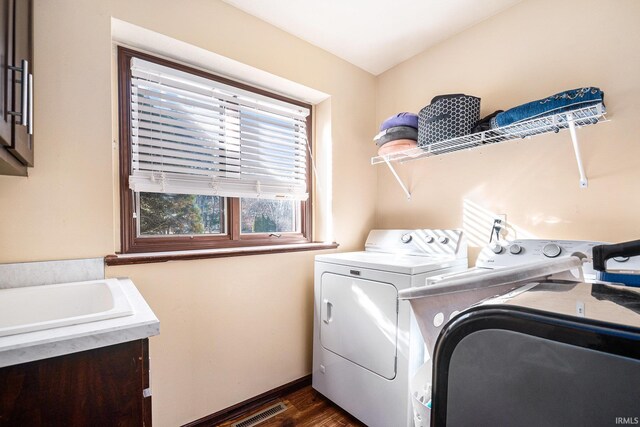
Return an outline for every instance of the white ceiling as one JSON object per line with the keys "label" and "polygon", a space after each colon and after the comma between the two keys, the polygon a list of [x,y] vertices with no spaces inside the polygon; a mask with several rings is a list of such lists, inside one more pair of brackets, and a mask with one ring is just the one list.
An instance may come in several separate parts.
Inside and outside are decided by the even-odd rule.
{"label": "white ceiling", "polygon": [[400,63],[433,45],[523,0],[222,0],[227,3],[327,51],[375,75],[379,74]]}

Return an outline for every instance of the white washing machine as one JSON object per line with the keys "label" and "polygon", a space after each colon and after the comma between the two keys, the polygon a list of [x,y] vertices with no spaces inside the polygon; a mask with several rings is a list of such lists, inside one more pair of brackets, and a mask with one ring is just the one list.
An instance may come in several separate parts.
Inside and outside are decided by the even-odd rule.
{"label": "white washing machine", "polygon": [[[432,355],[441,330],[446,327],[446,323],[471,306],[483,300],[501,295],[511,296],[509,292],[530,282],[535,283],[534,279],[543,277],[570,282],[583,281],[589,283],[599,282],[599,272],[593,269],[593,248],[603,242],[588,241],[521,239],[490,244],[482,249],[477,259],[475,267],[463,272],[427,277],[423,286],[416,285],[399,293],[400,300],[410,302],[425,341],[428,353]],[[428,427],[431,416],[430,411],[432,372],[431,361],[420,368],[412,380],[411,390],[413,398],[415,422],[416,427]],[[631,258],[624,256],[620,256],[607,261],[607,267],[614,271],[640,271],[640,256]],[[571,259],[578,263],[579,269],[572,265]]]}
{"label": "white washing machine", "polygon": [[[400,291],[399,298],[410,302],[430,353],[434,355],[433,415],[430,410],[432,372],[430,363],[420,369],[414,379],[416,426],[443,425],[501,425],[507,420],[518,420],[518,425],[601,425],[618,413],[637,407],[633,378],[639,375],[638,328],[638,288],[623,288],[600,280],[600,272],[594,269],[595,248],[602,242],[528,239],[503,242],[485,247],[478,256],[476,267],[466,272],[426,278],[425,284]],[[639,242],[628,242],[610,247],[606,268],[619,273],[640,271]],[[616,358],[604,354],[624,355],[611,350],[616,348],[635,348],[635,353],[625,360],[630,361],[626,378],[633,391],[623,388],[625,371],[615,368]],[[543,315],[533,321],[516,313],[528,309],[538,310]],[[479,331],[490,331],[480,339],[476,341],[468,338]],[[591,412],[585,402],[604,401]],[[596,321],[604,321],[608,324],[594,333]],[[452,355],[452,338],[455,334],[457,354]],[[615,323],[624,324],[624,333],[614,329]],[[621,343],[622,338],[635,340],[634,344]],[[495,317],[485,314],[495,307]],[[600,370],[608,375],[590,375]],[[488,338],[496,334],[498,339]],[[564,341],[560,337],[572,337]]]}
{"label": "white washing machine", "polygon": [[398,291],[416,286],[423,286],[427,277],[467,270],[467,243],[462,231],[454,230],[371,230],[364,251],[316,256],[315,262],[313,360],[313,388],[370,427],[401,427],[413,425],[409,385],[410,378],[426,359],[425,346],[408,302],[398,300]]}

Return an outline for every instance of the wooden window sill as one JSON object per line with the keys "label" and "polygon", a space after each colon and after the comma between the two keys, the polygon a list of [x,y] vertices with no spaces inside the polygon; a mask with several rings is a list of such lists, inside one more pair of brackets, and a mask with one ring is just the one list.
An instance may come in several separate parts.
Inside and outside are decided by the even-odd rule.
{"label": "wooden window sill", "polygon": [[105,259],[106,266],[128,265],[135,264],[154,263],[181,260],[190,260],[252,255],[282,253],[304,251],[324,250],[337,248],[340,245],[336,243],[329,243],[316,242],[312,243],[305,243],[235,248],[228,248],[201,250],[184,251],[135,253],[107,255]]}

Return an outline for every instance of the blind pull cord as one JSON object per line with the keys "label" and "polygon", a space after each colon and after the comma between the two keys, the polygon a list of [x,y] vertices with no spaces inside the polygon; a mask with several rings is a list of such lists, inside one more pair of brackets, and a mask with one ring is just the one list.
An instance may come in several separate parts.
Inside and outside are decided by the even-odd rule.
{"label": "blind pull cord", "polygon": [[314,181],[319,189],[323,189],[319,179],[318,178],[318,174],[316,166],[316,162],[313,154],[308,140],[305,143],[308,152],[310,157],[312,169],[314,177]]}

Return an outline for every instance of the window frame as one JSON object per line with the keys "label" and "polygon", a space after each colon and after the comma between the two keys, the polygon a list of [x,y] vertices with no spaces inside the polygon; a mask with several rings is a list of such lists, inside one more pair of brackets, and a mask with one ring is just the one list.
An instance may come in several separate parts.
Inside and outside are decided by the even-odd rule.
{"label": "window frame", "polygon": [[[203,70],[118,45],[117,52],[119,142],[120,237],[121,241],[121,254],[182,251],[224,248],[235,248],[300,244],[312,243],[312,222],[313,178],[311,161],[312,133],[312,106],[308,104],[219,76]],[[293,104],[308,108],[310,113],[306,121],[309,146],[306,154],[307,170],[307,184],[308,200],[300,202],[300,232],[241,234],[240,197],[226,197],[226,235],[161,236],[138,237],[135,213],[135,194],[129,187],[129,178],[131,171],[131,59],[135,57],[182,71]]]}

